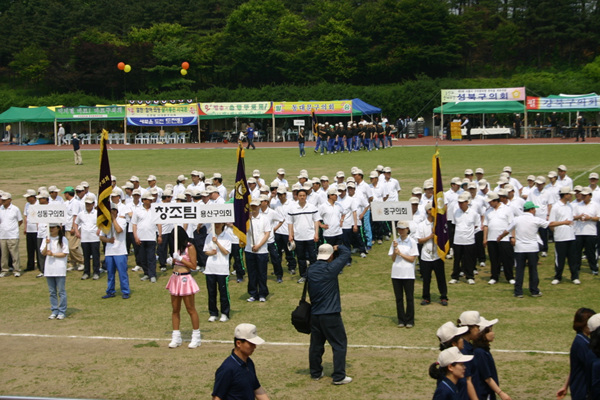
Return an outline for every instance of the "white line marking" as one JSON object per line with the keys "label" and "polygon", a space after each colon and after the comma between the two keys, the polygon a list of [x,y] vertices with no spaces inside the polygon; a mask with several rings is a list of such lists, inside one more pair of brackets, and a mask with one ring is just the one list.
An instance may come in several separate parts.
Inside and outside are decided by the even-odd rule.
{"label": "white line marking", "polygon": [[575,181],[581,177],[599,168],[600,166],[600,164],[596,166],[586,171],[585,171],[574,178],[573,177],[573,181]]}
{"label": "white line marking", "polygon": [[[0,336],[18,337],[52,338],[75,339],[110,340],[137,341],[170,341],[170,338],[146,338],[124,337],[98,336],[59,335],[24,333],[4,333],[0,332]],[[407,346],[385,345],[372,345],[350,344],[347,347],[354,348],[381,349],[423,350],[436,351],[439,348],[431,347]],[[494,352],[509,353],[530,353],[539,354],[562,355],[569,355],[569,352],[550,351],[538,350],[515,350],[493,349]],[[266,342],[265,345],[280,346],[299,346],[308,347],[309,343],[272,342],[271,342]],[[231,344],[232,340],[203,340],[201,342],[206,343]]]}

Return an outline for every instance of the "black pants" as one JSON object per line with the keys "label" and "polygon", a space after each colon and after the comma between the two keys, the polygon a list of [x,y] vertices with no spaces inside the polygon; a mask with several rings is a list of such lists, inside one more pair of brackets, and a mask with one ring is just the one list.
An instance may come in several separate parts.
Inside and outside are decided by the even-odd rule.
{"label": "black pants", "polygon": [[37,238],[37,247],[36,251],[38,267],[39,271],[42,273],[44,272],[45,262],[46,257],[42,255],[42,253],[40,249],[43,241],[45,244],[45,238]]}
{"label": "black pants", "polygon": [[448,221],[447,224],[449,240],[449,244],[450,248],[454,249],[454,242],[455,228],[455,224],[452,222]]}
{"label": "black pants", "polygon": [[267,275],[268,253],[261,254],[245,251],[246,259],[246,264],[248,275],[248,292],[251,297],[258,298],[266,298],[269,293],[267,285]]}
{"label": "black pants", "polygon": [[378,240],[383,240],[384,232],[384,228],[383,226],[384,222],[380,221],[372,221],[371,224],[372,234],[373,240],[377,241]]}
{"label": "black pants", "polygon": [[84,262],[84,274],[90,275],[91,271],[90,260],[90,255],[92,258],[93,274],[99,275],[100,263],[100,242],[81,242],[81,246],[83,254]]}
{"label": "black pants", "polygon": [[541,239],[543,244],[542,245],[540,251],[545,252],[549,251],[548,250],[548,236],[549,228],[538,228],[538,233]]}
{"label": "black pants", "polygon": [[514,279],[513,268],[514,270],[514,249],[509,241],[488,241],[487,244],[491,266],[491,279],[498,281],[502,266],[504,269],[504,274],[507,281]]}
{"label": "black pants", "polygon": [[453,279],[458,280],[460,276],[460,271],[464,272],[466,279],[473,279],[475,273],[473,273],[476,261],[476,244],[466,245],[462,245],[454,244],[454,260],[453,271],[451,277]]}
{"label": "black pants", "polygon": [[[409,324],[414,325],[414,279],[392,279],[393,288],[395,296],[397,313],[398,323],[406,325]],[[406,308],[404,305],[404,294],[406,297]]]}
{"label": "black pants", "polygon": [[423,287],[422,298],[429,301],[431,300],[430,291],[432,272],[435,273],[438,289],[440,293],[440,300],[448,300],[447,293],[447,285],[446,281],[444,263],[442,259],[440,259],[433,261],[427,261],[421,260],[420,266],[420,270],[423,280]]}
{"label": "black pants", "polygon": [[333,354],[333,372],[332,377],[334,382],[343,380],[346,376],[345,365],[346,367],[347,338],[345,329],[340,312],[331,314],[315,315],[311,315],[311,332],[309,352],[309,361],[311,377],[316,378],[320,377],[323,370],[322,363],[322,358],[325,349],[324,346],[326,340],[330,344]]}
{"label": "black pants", "polygon": [[139,250],[140,246],[136,244],[134,237],[133,232],[127,232],[126,237],[126,243],[128,254],[129,252],[130,246],[133,247],[133,253],[135,258],[135,262],[137,266],[141,266],[141,263],[139,255]]}
{"label": "black pants", "polygon": [[483,231],[480,231],[475,233],[476,254],[477,254],[477,262],[481,263],[486,261],[486,257],[485,248],[483,245]]}
{"label": "black pants", "polygon": [[281,279],[283,275],[280,252],[278,250],[275,242],[267,244],[270,260],[273,267],[273,271],[276,277]]}
{"label": "black pants", "polygon": [[208,300],[208,307],[211,316],[219,316],[219,311],[217,307],[217,289],[219,292],[220,303],[221,309],[221,314],[225,314],[229,318],[230,306],[228,286],[229,275],[219,275],[209,274],[205,275],[207,288]]}
{"label": "black pants", "polygon": [[514,286],[514,295],[523,295],[524,270],[527,265],[529,268],[529,290],[532,295],[540,293],[538,286],[539,284],[539,278],[537,268],[539,257],[538,252],[532,252],[528,253],[515,253],[516,267],[516,282]]}
{"label": "black pants", "polygon": [[245,274],[243,264],[242,251],[240,248],[239,244],[232,244],[230,255],[230,260],[232,259],[234,260],[233,265],[236,275],[237,279],[243,279]]}
{"label": "black pants", "polygon": [[174,232],[168,233],[162,233],[162,243],[158,244],[158,249],[157,249],[159,265],[162,267],[166,267],[167,259],[169,256],[175,252],[174,239]]}
{"label": "black pants", "polygon": [[315,244],[314,240],[299,241],[295,240],[296,247],[295,251],[298,257],[299,272],[302,277],[306,278],[307,260],[312,264],[316,262]]}
{"label": "black pants", "polygon": [[586,235],[576,235],[576,255],[577,271],[581,271],[581,259],[582,251],[584,251],[590,268],[593,272],[598,272],[597,260],[596,255],[596,243],[597,239],[596,236]]}
{"label": "black pants", "polygon": [[[576,250],[576,240],[567,241],[555,242],[555,274],[554,279],[561,281],[565,263],[565,260],[568,260],[569,267],[571,274],[571,280],[579,279],[579,267],[581,263],[581,255]],[[579,255],[579,263],[577,260],[578,253]]]}
{"label": "black pants", "polygon": [[37,232],[28,232],[26,235],[27,262],[26,270],[31,270],[31,271],[35,269],[35,259],[37,251]]}
{"label": "black pants", "polygon": [[251,146],[253,149],[257,149],[256,148],[254,144],[254,139],[252,138],[247,138],[248,142],[246,149],[249,149]]}
{"label": "black pants", "polygon": [[324,241],[332,246],[340,245],[345,244],[343,240],[343,235],[340,235],[336,236],[324,236]]}
{"label": "black pants", "polygon": [[285,252],[285,257],[287,262],[288,270],[291,272],[293,269],[295,271],[297,263],[296,262],[295,255],[294,251],[290,251],[287,246],[289,238],[289,236],[287,235],[275,233],[275,242],[280,255],[282,251]]}
{"label": "black pants", "polygon": [[357,233],[350,229],[350,233],[352,238],[352,246],[357,249],[361,253],[362,253],[366,252],[366,248],[365,244],[366,240],[364,233],[364,230],[362,226],[360,226],[359,225]]}
{"label": "black pants", "polygon": [[142,267],[144,274],[151,278],[156,276],[156,241],[141,241],[139,252],[140,258],[140,266]]}
{"label": "black pants", "polygon": [[197,258],[197,265],[203,268],[206,266],[207,256],[204,252],[203,247],[204,249],[204,245],[207,235],[207,229],[204,224],[200,229],[194,229],[193,242],[196,250]]}

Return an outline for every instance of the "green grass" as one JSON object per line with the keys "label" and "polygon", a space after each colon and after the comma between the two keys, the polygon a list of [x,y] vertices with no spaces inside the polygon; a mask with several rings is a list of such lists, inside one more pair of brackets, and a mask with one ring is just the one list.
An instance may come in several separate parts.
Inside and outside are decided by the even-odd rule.
{"label": "green grass", "polygon": [[[478,309],[487,319],[499,318],[492,349],[531,350],[527,353],[494,352],[502,389],[514,398],[551,398],[568,375],[568,355],[541,354],[534,351],[568,351],[574,334],[570,327],[576,308],[584,306],[599,310],[597,295],[598,277],[593,277],[584,262],[580,287],[567,283],[551,286],[553,251],[540,264],[542,298],[515,299],[507,282],[488,286],[489,263],[472,287],[463,283],[449,287],[450,306],[446,307],[433,303],[425,308],[418,305],[422,287],[419,278],[415,286],[416,324],[413,330],[397,329],[387,244],[375,247],[366,260],[359,259],[340,276],[344,320],[350,345],[405,346],[419,349],[351,347],[348,352],[347,373],[357,381],[344,387],[334,387],[326,380],[311,382],[308,373],[308,347],[282,343],[308,343],[309,337],[296,332],[290,324],[290,313],[297,304],[302,289],[289,274],[279,286],[269,275],[270,298],[267,303],[247,304],[246,284],[230,283],[232,310],[230,323],[208,323],[205,281],[201,273],[195,276],[201,289],[195,300],[200,316],[203,345],[195,350],[167,348],[171,328],[169,295],[164,288],[169,274],[160,274],[157,285],[139,281],[138,274],[130,272],[132,299],[100,299],[106,287],[106,279],[81,281],[79,273],[69,273],[67,285],[69,300],[68,318],[63,321],[48,321],[48,296],[45,282],[31,273],[0,280],[1,333],[50,335],[43,338],[0,336],[3,353],[0,374],[4,394],[65,397],[159,399],[209,397],[216,369],[230,351],[234,325],[245,321],[257,324],[259,334],[270,343],[259,347],[253,357],[262,383],[273,399],[331,399],[335,398],[430,399],[436,383],[427,376],[427,366],[437,358],[435,330],[445,321],[455,321],[463,310]],[[306,158],[299,158],[295,149],[259,149],[247,152],[246,170],[260,169],[264,179],[269,183],[278,167],[285,167],[291,183],[301,168],[308,169],[310,176],[333,175],[340,169],[348,174],[352,165],[362,168],[366,174],[378,164],[391,167],[402,186],[401,200],[406,200],[412,187],[421,185],[431,174],[432,147],[396,147],[386,151],[317,157],[309,150]],[[523,182],[528,174],[544,174],[565,163],[572,178],[597,167],[596,145],[524,146],[452,146],[440,148],[444,181],[462,174],[465,168],[484,167],[492,184],[505,165],[513,166],[514,175]],[[3,170],[0,176],[0,189],[11,192],[19,208],[25,203],[20,195],[28,188],[57,184],[61,189],[87,179],[93,192],[98,172],[98,151],[83,151],[84,166],[72,166],[72,151],[2,152]],[[175,181],[175,176],[198,168],[208,174],[223,172],[226,187],[231,188],[235,172],[235,149],[223,150],[110,151],[112,171],[122,185],[133,173],[143,180],[150,174],[157,175],[159,186]],[[191,326],[187,314],[182,310],[182,333],[189,341]],[[325,374],[332,373],[331,353],[328,348],[324,357]],[[92,339],[88,336],[121,337],[129,340]],[[433,301],[437,300],[435,282],[432,286]],[[575,183],[586,184],[587,173]],[[446,262],[447,276],[452,263]]]}

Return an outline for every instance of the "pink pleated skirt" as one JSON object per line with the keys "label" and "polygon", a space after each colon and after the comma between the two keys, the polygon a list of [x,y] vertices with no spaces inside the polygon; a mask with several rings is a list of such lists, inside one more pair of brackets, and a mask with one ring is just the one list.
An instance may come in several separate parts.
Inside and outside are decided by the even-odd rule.
{"label": "pink pleated skirt", "polygon": [[191,275],[180,275],[172,274],[166,286],[166,289],[169,290],[170,294],[174,296],[186,296],[194,294],[200,291],[199,287],[196,282]]}

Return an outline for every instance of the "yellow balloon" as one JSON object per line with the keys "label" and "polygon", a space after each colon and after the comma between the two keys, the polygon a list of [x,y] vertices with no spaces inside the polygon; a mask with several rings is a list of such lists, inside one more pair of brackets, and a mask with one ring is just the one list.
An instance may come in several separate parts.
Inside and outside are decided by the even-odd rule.
{"label": "yellow balloon", "polygon": [[188,75],[186,74],[188,73],[186,69],[181,69],[180,72],[182,76]]}
{"label": "yellow balloon", "polygon": [[132,67],[128,64],[126,66],[125,64],[124,71],[126,73],[127,73],[131,71]]}

